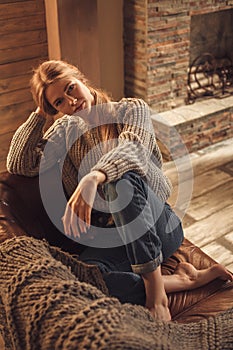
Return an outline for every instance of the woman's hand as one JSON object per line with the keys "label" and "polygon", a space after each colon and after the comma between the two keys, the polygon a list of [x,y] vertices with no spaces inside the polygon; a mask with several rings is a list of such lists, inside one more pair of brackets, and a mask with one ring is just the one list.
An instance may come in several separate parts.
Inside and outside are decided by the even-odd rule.
{"label": "woman's hand", "polygon": [[97,189],[98,184],[105,182],[106,177],[104,173],[97,171],[93,171],[82,178],[67,204],[63,218],[64,231],[67,235],[76,237],[80,237],[81,233],[86,233],[91,224],[91,213],[93,205],[94,200],[96,195]]}
{"label": "woman's hand", "polygon": [[40,107],[37,107],[36,111],[35,109],[35,113],[36,113],[43,117],[46,121],[44,127],[44,132],[51,127],[56,120],[62,117],[62,114],[60,113],[55,114],[57,115],[52,115],[46,114]]}
{"label": "woman's hand", "polygon": [[45,118],[46,120],[46,115],[40,107],[37,107],[35,111],[35,113],[36,113]]}

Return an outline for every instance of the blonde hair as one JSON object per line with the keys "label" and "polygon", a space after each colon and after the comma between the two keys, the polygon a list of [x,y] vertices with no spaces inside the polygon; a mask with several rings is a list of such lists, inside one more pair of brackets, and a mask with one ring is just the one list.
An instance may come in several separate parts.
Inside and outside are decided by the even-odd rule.
{"label": "blonde hair", "polygon": [[48,102],[45,92],[48,86],[57,81],[61,79],[73,77],[81,81],[90,91],[93,96],[94,96],[95,104],[101,104],[110,102],[111,100],[107,93],[100,89],[95,88],[91,84],[81,71],[77,67],[70,64],[64,61],[56,60],[49,60],[51,61],[46,61],[39,65],[34,71],[33,77],[31,79],[30,83],[32,96],[37,106],[41,108],[45,114],[54,115],[59,112]]}
{"label": "blonde hair", "polygon": [[[57,114],[58,112],[49,102],[46,97],[45,93],[48,86],[59,80],[66,78],[75,78],[79,80],[89,89],[91,93],[94,97],[94,101],[95,105],[105,104],[109,104],[109,112],[113,111],[110,103],[111,101],[110,96],[104,91],[100,89],[94,88],[91,84],[81,71],[75,66],[68,63],[64,61],[58,60],[51,60],[41,63],[34,71],[34,73],[30,81],[31,92],[36,105],[40,107],[44,113],[53,116]],[[107,140],[111,138],[115,138],[117,136],[115,131],[114,131],[113,127],[107,125],[103,125],[98,128],[103,140]]]}

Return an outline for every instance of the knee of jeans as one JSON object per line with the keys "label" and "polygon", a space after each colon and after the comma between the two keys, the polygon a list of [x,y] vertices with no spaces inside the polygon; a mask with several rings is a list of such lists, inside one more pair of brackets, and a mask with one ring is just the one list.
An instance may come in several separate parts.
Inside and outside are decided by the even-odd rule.
{"label": "knee of jeans", "polygon": [[122,175],[122,179],[128,180],[130,182],[137,180],[135,179],[140,179],[141,181],[141,179],[140,175],[133,171],[129,171],[127,172]]}
{"label": "knee of jeans", "polygon": [[113,182],[111,182],[103,185],[103,191],[105,198],[109,201],[111,201],[117,198],[117,194],[116,187],[117,181]]}
{"label": "knee of jeans", "polygon": [[[117,198],[119,194],[119,191],[122,189],[123,192],[127,191],[128,188],[132,188],[134,181],[135,178],[139,176],[134,172],[130,171],[123,174],[121,178],[113,182],[112,182],[105,184],[104,183],[103,190],[104,194],[107,199],[113,200]],[[124,182],[124,186],[118,186],[118,184],[123,180],[128,180]]]}

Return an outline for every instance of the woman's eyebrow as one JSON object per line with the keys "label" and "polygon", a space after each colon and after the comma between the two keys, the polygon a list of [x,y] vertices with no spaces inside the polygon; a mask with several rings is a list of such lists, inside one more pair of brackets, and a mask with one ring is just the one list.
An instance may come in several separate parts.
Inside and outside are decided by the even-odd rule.
{"label": "woman's eyebrow", "polygon": [[64,89],[64,91],[65,93],[70,83],[69,81],[65,86]]}
{"label": "woman's eyebrow", "polygon": [[[65,86],[64,89],[64,91],[65,93],[70,83],[69,81]],[[56,100],[52,103],[55,105],[57,101],[61,99],[61,97],[60,97],[56,98]]]}

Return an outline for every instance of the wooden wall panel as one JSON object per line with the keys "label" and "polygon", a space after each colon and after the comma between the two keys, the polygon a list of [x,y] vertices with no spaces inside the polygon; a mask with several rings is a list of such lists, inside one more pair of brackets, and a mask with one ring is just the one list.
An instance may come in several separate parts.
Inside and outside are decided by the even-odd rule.
{"label": "wooden wall panel", "polygon": [[35,0],[27,1],[22,1],[18,2],[20,3],[16,3],[16,1],[6,1],[2,4],[1,2],[0,5],[0,16],[1,20],[5,19],[8,20],[11,18],[13,18],[29,16],[29,17],[35,14],[35,13],[39,14],[40,12],[44,17],[44,1],[42,0]]}
{"label": "wooden wall panel", "polygon": [[46,57],[47,55],[48,49],[47,40],[46,42],[27,46],[27,50],[25,52],[25,47],[23,46],[12,48],[8,48],[4,50],[0,50],[0,64],[8,63],[9,61],[12,62],[17,62],[24,59],[27,59],[39,57]]}
{"label": "wooden wall panel", "polygon": [[21,89],[14,91],[9,92],[11,93],[1,94],[0,97],[0,108],[3,107],[8,106],[14,104],[17,100],[17,103],[20,103],[26,101],[30,101],[31,99],[31,94],[29,89],[27,88],[23,89]]}
{"label": "wooden wall panel", "polygon": [[39,61],[41,61],[46,57],[41,56],[41,57],[31,59],[21,60],[17,62],[2,64],[0,66],[0,80],[5,79],[11,77],[17,77],[32,72],[32,68],[37,66]]}
{"label": "wooden wall panel", "polygon": [[36,14],[30,17],[26,16],[7,19],[7,21],[4,19],[0,19],[0,33],[1,35],[7,33],[7,34],[12,33],[16,33],[20,27],[20,32],[25,32],[33,30],[41,29],[45,29],[45,19],[43,15],[41,14]]}
{"label": "wooden wall panel", "polygon": [[30,31],[30,35],[26,32],[20,32],[12,33],[4,35],[1,35],[1,49],[6,49],[10,47],[19,47],[31,45],[44,42],[46,41],[46,31],[44,30],[36,30],[34,31]]}
{"label": "wooden wall panel", "polygon": [[[10,77],[3,79],[0,80],[0,89],[2,95],[3,94],[12,91],[18,90],[22,88],[29,87],[29,82],[31,78],[31,73],[20,76],[17,80],[15,77]],[[0,96],[1,98],[1,95]]]}
{"label": "wooden wall panel", "polygon": [[[31,101],[28,101],[20,103],[9,105],[2,108],[1,107],[1,112],[3,117],[1,121],[1,134],[4,134],[10,132],[14,132],[25,120],[25,116],[30,114],[34,107],[34,103],[31,99]],[[7,115],[7,118],[4,118],[5,115]]]}
{"label": "wooden wall panel", "polygon": [[35,108],[30,91],[29,84],[33,68],[37,67],[40,62],[48,59],[48,49],[44,0],[0,0],[0,147],[0,172],[5,170],[5,163],[10,141],[16,129],[26,120],[29,115]]}
{"label": "wooden wall panel", "polygon": [[7,132],[9,133],[1,134],[0,135],[1,155],[0,160],[1,172],[7,171],[6,170],[6,158],[8,151],[10,142],[14,134],[14,132]]}
{"label": "wooden wall panel", "polygon": [[0,0],[0,4],[5,4],[19,2],[31,1],[29,0]]}

